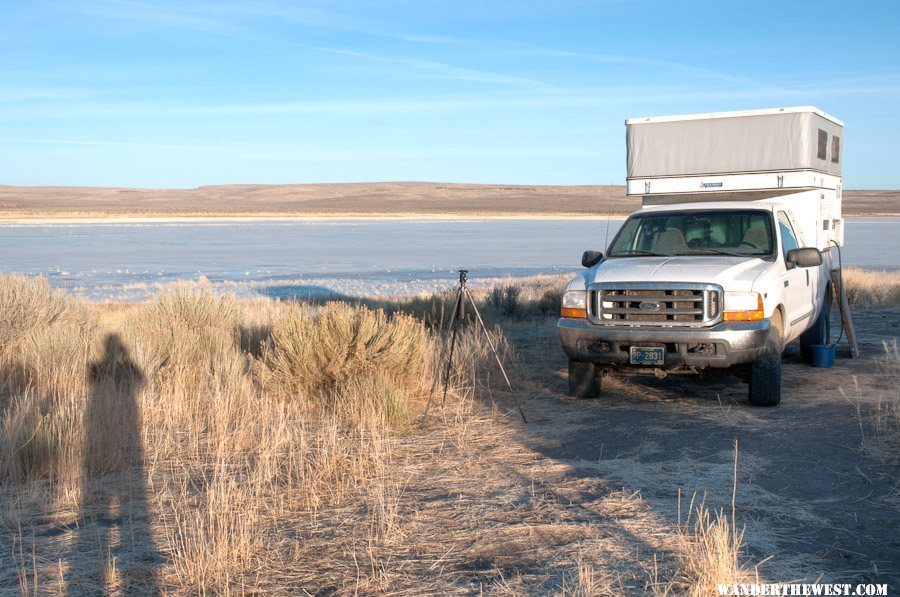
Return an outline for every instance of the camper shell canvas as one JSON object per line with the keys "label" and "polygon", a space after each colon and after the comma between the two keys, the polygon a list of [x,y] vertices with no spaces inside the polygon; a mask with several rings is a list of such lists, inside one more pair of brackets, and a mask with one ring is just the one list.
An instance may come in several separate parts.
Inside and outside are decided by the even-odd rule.
{"label": "camper shell canvas", "polygon": [[842,122],[813,107],[775,109],[662,117],[635,118],[626,121],[627,152],[627,180],[650,177],[697,176],[794,171],[803,170],[841,177]]}

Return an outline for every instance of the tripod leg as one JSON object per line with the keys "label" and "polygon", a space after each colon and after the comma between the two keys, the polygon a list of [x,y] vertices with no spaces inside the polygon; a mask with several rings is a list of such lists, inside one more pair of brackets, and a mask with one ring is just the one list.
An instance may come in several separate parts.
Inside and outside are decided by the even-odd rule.
{"label": "tripod leg", "polygon": [[445,402],[448,388],[452,362],[457,336],[459,322],[461,320],[464,307],[464,286],[461,286],[458,295],[458,302],[455,311],[456,316],[451,323],[451,327],[452,331],[451,340],[444,378],[444,383],[442,401],[442,406]]}
{"label": "tripod leg", "polygon": [[507,386],[512,394],[515,403],[523,422],[527,423],[527,420],[516,396],[501,360],[498,352],[483,321],[474,299],[468,289],[469,288],[465,288],[465,292],[472,306],[478,321],[483,331],[497,363],[499,366]]}
{"label": "tripod leg", "polygon": [[[441,375],[441,370],[443,365],[444,357],[446,353],[446,346],[442,345],[441,351],[439,357],[437,366],[427,402],[422,416],[423,421],[427,416],[434,393]],[[450,320],[450,325],[454,330],[455,335],[455,322],[458,316],[458,309],[461,302],[461,297],[462,287],[458,290]]]}

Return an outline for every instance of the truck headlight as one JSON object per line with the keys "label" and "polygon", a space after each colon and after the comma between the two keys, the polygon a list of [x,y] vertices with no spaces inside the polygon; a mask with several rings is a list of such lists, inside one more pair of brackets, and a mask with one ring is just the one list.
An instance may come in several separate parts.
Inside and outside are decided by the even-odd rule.
{"label": "truck headlight", "polygon": [[749,292],[732,292],[726,291],[724,294],[724,321],[756,321],[764,319],[764,307],[762,297],[759,293]]}
{"label": "truck headlight", "polygon": [[563,294],[561,313],[561,317],[576,318],[587,318],[587,292],[582,289],[577,291],[568,291]]}

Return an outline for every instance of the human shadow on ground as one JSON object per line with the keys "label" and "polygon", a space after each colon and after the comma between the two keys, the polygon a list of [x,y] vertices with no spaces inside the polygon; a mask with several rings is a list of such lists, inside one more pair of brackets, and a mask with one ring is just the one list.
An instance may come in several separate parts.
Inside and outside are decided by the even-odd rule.
{"label": "human shadow on ground", "polygon": [[90,396],[85,415],[85,441],[82,465],[81,509],[77,534],[73,542],[67,583],[69,595],[121,593],[159,595],[158,569],[163,559],[156,546],[150,527],[151,517],[141,434],[141,414],[137,395],[145,380],[144,374],[132,360],[127,349],[118,334],[109,334],[105,340],[104,353],[100,361],[89,365]]}

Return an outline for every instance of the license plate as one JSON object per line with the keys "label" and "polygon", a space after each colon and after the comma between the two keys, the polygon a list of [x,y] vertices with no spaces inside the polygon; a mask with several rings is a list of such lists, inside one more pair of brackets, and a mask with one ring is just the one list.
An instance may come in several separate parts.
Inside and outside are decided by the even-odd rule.
{"label": "license plate", "polygon": [[630,347],[630,364],[637,365],[650,365],[663,366],[665,363],[665,349],[662,347],[633,347]]}

